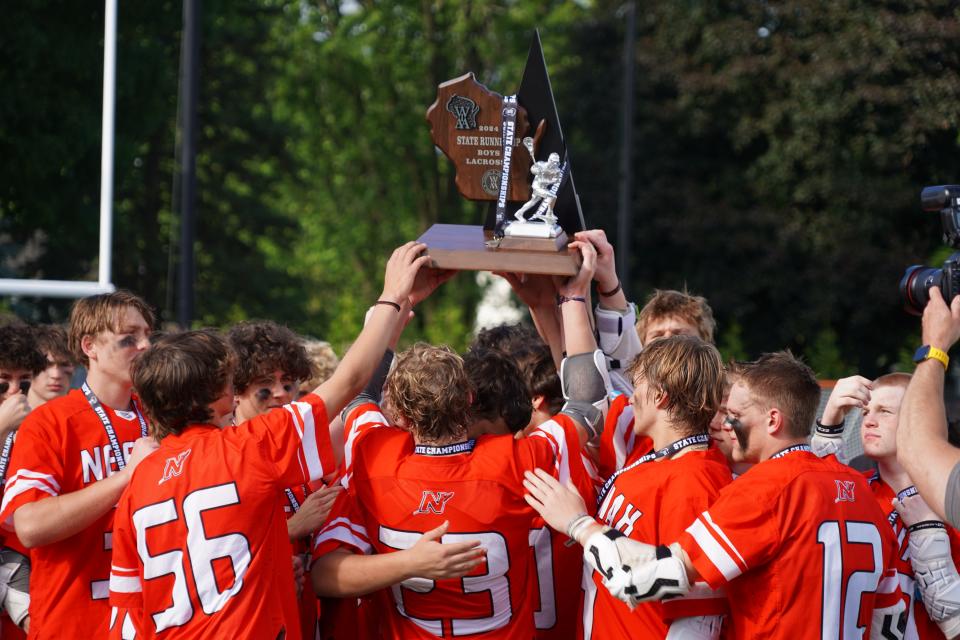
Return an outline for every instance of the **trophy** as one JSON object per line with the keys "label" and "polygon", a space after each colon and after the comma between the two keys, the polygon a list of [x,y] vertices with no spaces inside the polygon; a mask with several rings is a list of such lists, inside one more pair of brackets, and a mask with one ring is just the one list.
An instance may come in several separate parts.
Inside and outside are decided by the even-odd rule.
{"label": "trophy", "polygon": [[501,271],[538,274],[575,275],[579,268],[580,253],[567,251],[568,238],[585,227],[538,34],[535,31],[520,87],[516,95],[501,96],[482,86],[471,72],[438,85],[437,98],[426,113],[434,143],[456,166],[456,186],[464,198],[491,202],[484,225],[435,224],[421,236],[435,268]]}

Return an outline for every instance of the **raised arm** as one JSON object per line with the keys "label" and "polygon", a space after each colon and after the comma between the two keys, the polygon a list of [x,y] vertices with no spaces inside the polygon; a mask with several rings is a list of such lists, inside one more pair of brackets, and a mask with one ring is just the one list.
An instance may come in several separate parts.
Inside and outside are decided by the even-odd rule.
{"label": "raised arm", "polygon": [[423,254],[426,244],[409,242],[394,251],[386,266],[383,291],[362,331],[337,368],[332,377],[320,385],[315,391],[324,401],[329,415],[335,415],[355,396],[361,391],[380,362],[387,347],[399,324],[405,321],[409,312],[409,297],[414,287],[418,271],[431,259]]}
{"label": "raised arm", "polygon": [[[960,521],[960,451],[948,444],[946,415],[943,395],[945,374],[945,368],[939,360],[929,358],[918,364],[903,398],[897,434],[898,460],[912,479],[920,493],[933,510],[956,526]],[[960,337],[960,296],[956,297],[948,308],[938,287],[930,287],[930,299],[924,311],[922,325],[922,344],[938,348],[946,353]]]}
{"label": "raised arm", "polygon": [[564,337],[564,346],[567,357],[584,353],[592,353],[597,347],[590,323],[590,311],[587,303],[592,279],[596,269],[597,253],[593,245],[585,241],[575,241],[569,244],[571,249],[579,250],[584,258],[578,274],[564,280],[556,280],[556,284]]}
{"label": "raised arm", "polygon": [[629,394],[633,391],[632,381],[623,374],[626,368],[641,350],[640,339],[635,327],[636,323],[635,306],[628,301],[616,270],[616,260],[614,248],[607,239],[604,230],[594,229],[575,233],[575,239],[582,241],[589,241],[597,250],[597,265],[593,280],[596,284],[599,303],[594,310],[598,347],[606,356],[612,387],[618,391]]}
{"label": "raised arm", "polygon": [[561,412],[572,417],[579,427],[581,444],[597,441],[602,430],[610,388],[610,384],[605,357],[597,348],[590,322],[590,310],[586,302],[596,265],[597,255],[595,248],[590,242],[576,241],[569,245],[582,253],[583,260],[579,273],[575,276],[556,283],[561,314],[566,355],[560,367],[561,388],[565,402]]}
{"label": "raised arm", "polygon": [[[627,311],[629,304],[616,271],[615,253],[614,248],[607,238],[604,231],[600,229],[593,229],[575,233],[574,236],[577,241],[588,242],[593,245],[597,253],[595,273],[593,278],[597,285],[599,297],[599,304],[601,309],[619,311],[623,313]],[[639,346],[639,338],[636,342]]]}
{"label": "raised arm", "polygon": [[846,414],[853,408],[865,408],[869,401],[873,382],[863,377],[856,375],[838,380],[831,393],[821,416],[816,422],[814,433],[811,439],[811,446],[814,453],[820,457],[833,454],[844,463],[848,462],[843,447],[843,434]]}

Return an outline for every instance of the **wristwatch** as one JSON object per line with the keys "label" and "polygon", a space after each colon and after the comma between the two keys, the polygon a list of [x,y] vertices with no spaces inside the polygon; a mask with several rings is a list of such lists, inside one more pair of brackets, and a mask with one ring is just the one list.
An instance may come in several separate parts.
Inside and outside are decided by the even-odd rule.
{"label": "wristwatch", "polygon": [[939,348],[928,345],[922,345],[915,353],[913,359],[914,363],[920,363],[928,359],[934,359],[940,362],[946,371],[949,364],[949,357],[947,353]]}

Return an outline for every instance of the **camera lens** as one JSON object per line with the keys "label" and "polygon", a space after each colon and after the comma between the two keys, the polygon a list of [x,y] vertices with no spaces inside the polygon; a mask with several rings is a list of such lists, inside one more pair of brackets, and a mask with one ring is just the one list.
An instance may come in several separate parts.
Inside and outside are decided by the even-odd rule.
{"label": "camera lens", "polygon": [[900,292],[904,305],[905,310],[910,314],[920,316],[929,300],[929,290],[931,286],[941,286],[943,271],[939,269],[915,264],[907,269],[900,283]]}

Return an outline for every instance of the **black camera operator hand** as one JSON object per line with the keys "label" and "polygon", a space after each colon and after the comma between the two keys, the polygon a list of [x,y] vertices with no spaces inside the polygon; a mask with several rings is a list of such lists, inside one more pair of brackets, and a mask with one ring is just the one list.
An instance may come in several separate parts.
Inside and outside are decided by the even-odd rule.
{"label": "black camera operator hand", "polygon": [[[924,499],[939,516],[944,517],[955,527],[960,523],[960,450],[949,445],[947,438],[947,426],[944,399],[944,383],[949,362],[932,357],[925,357],[918,364],[902,401],[897,436],[898,459]],[[946,352],[960,337],[960,296],[956,296],[948,307],[938,287],[930,287],[929,301],[924,309],[922,323],[923,345]]]}

